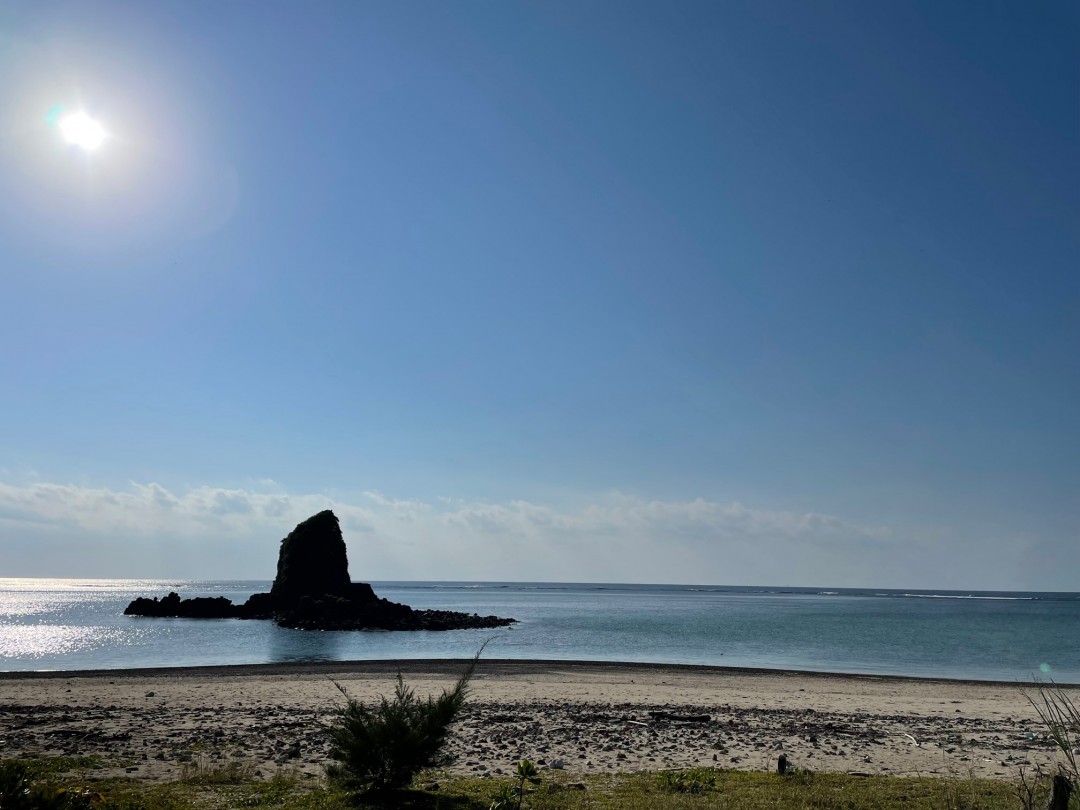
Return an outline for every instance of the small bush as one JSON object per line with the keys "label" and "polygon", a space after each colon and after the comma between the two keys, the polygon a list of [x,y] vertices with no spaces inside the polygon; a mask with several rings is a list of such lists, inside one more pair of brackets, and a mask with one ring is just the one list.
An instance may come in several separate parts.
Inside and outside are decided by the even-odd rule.
{"label": "small bush", "polygon": [[1053,810],[1058,808],[1080,806],[1080,800],[1074,795],[1080,786],[1080,709],[1061,687],[1052,683],[1038,683],[1038,697],[1026,696],[1036,711],[1051,740],[1064,759],[1059,765],[1059,773],[1052,778],[1053,787],[1049,807]]}
{"label": "small bush", "polygon": [[[488,810],[521,810],[524,797],[534,789],[541,781],[538,768],[531,760],[524,759],[518,762],[516,769],[516,774],[518,781],[517,785],[508,784],[501,787],[494,796]],[[533,788],[527,787],[532,784]]]}
{"label": "small bush", "polygon": [[671,793],[679,793],[700,794],[708,792],[715,788],[716,780],[715,775],[704,771],[695,770],[693,771],[663,771],[657,774],[657,786],[661,791]]}
{"label": "small bush", "polygon": [[230,760],[224,763],[211,761],[204,758],[198,758],[189,763],[184,764],[181,769],[181,781],[202,785],[225,784],[237,785],[248,782],[254,777],[255,765],[252,761]]}
{"label": "small bush", "polygon": [[1080,763],[1078,759],[1080,752],[1080,707],[1073,703],[1068,693],[1054,683],[1039,683],[1038,688],[1038,697],[1027,696],[1037,713],[1050,738],[1064,758],[1063,769],[1074,782],[1080,779]]}
{"label": "small bush", "polygon": [[98,794],[88,790],[57,788],[33,783],[26,767],[19,763],[0,763],[0,809],[5,810],[87,810],[102,800]]}
{"label": "small bush", "polygon": [[468,685],[483,650],[482,646],[451,690],[446,690],[437,698],[419,699],[398,674],[393,700],[382,695],[377,706],[370,708],[351,698],[340,684],[334,684],[348,699],[340,717],[331,730],[331,757],[335,762],[327,768],[328,777],[348,790],[358,792],[391,790],[406,787],[420,770],[445,763],[444,748],[452,725],[465,701]]}

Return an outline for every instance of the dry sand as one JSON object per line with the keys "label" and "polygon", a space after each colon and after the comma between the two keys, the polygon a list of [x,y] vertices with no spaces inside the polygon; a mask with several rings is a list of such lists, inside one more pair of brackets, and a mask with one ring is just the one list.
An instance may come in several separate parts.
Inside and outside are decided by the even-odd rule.
{"label": "dry sand", "polygon": [[[489,660],[482,662],[452,746],[457,760],[450,770],[468,774],[504,775],[523,756],[579,774],[706,765],[746,769],[771,769],[782,751],[794,764],[820,771],[1013,778],[1022,767],[1053,763],[1055,755],[1019,685],[658,665]],[[438,692],[456,677],[464,663],[448,661],[388,661],[68,673],[0,674],[0,758],[99,754],[109,766],[101,772],[150,779],[175,779],[190,759],[210,763],[239,759],[255,763],[262,777],[283,770],[318,776],[327,760],[327,727],[344,701],[333,680],[361,701],[391,693],[399,669],[420,695]],[[690,722],[689,715],[708,715],[708,722]]]}

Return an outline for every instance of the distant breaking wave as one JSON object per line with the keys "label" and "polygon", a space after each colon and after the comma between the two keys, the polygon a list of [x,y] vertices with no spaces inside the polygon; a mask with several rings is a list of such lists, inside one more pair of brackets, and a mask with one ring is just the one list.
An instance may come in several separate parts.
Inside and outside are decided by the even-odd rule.
{"label": "distant breaking wave", "polygon": [[718,586],[630,583],[554,583],[532,582],[439,582],[374,581],[373,585],[378,589],[419,591],[558,592],[596,593],[615,592],[657,596],[663,594],[690,594],[713,595],[724,598],[751,597],[784,597],[807,598],[820,597],[845,599],[850,598],[938,599],[996,601],[1080,601],[1080,594],[1056,592],[1016,592],[1000,591],[948,592],[917,592],[888,589],[835,588],[827,590],[809,587]]}
{"label": "distant breaking wave", "polygon": [[1014,601],[1031,601],[1039,599],[1039,597],[1027,596],[1001,596],[979,595],[961,595],[939,594],[924,594],[904,593],[895,595],[897,596],[911,598],[955,599],[995,600]]}

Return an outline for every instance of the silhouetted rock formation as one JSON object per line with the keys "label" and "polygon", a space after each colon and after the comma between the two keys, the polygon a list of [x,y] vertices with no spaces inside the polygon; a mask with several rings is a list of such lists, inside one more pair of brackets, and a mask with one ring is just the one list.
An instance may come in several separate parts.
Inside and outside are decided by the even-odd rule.
{"label": "silhouetted rock formation", "polygon": [[281,543],[277,566],[277,573],[270,593],[281,605],[311,595],[327,595],[348,596],[351,586],[348,570],[347,550],[336,515],[327,509],[300,523]]}
{"label": "silhouetted rock formation", "polygon": [[131,602],[125,611],[125,615],[134,615],[158,617],[206,618],[237,617],[239,608],[225,597],[200,597],[182,600],[177,593],[171,592],[161,599],[140,597]]}
{"label": "silhouetted rock formation", "polygon": [[156,617],[271,619],[282,627],[317,630],[439,630],[489,628],[511,625],[516,620],[439,610],[419,610],[378,597],[369,584],[350,582],[346,548],[337,517],[329,509],[302,522],[281,542],[276,577],[270,592],[254,594],[241,606],[224,597],[199,597],[182,600],[175,591],[162,598],[137,598],[126,607],[124,615]]}

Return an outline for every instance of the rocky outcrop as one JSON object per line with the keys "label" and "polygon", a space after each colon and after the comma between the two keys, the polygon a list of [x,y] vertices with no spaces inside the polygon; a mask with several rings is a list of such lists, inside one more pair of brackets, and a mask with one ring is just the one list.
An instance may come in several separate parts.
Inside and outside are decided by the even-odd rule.
{"label": "rocky outcrop", "polygon": [[348,569],[347,550],[336,515],[328,509],[300,523],[281,543],[277,566],[277,573],[270,594],[282,605],[306,596],[321,595],[350,596],[351,584]]}
{"label": "rocky outcrop", "polygon": [[322,600],[306,597],[301,599],[296,609],[276,618],[280,626],[298,629],[325,630],[429,630],[434,631],[501,627],[514,623],[513,619],[441,610],[419,610],[381,598],[360,604],[332,597]]}
{"label": "rocky outcrop", "polygon": [[171,592],[162,599],[137,597],[125,610],[125,615],[134,615],[156,617],[206,618],[216,618],[237,617],[239,608],[225,597],[200,597],[189,599],[181,599],[177,593]]}
{"label": "rocky outcrop", "polygon": [[140,597],[132,601],[124,611],[125,615],[152,617],[267,619],[287,628],[321,630],[444,630],[500,627],[515,623],[513,619],[439,610],[418,610],[377,596],[369,584],[351,582],[348,571],[347,551],[336,515],[328,509],[302,522],[281,542],[276,577],[270,592],[254,594],[241,606],[224,597],[201,597],[182,599],[175,591],[160,599]]}

